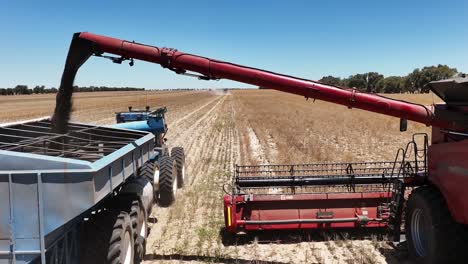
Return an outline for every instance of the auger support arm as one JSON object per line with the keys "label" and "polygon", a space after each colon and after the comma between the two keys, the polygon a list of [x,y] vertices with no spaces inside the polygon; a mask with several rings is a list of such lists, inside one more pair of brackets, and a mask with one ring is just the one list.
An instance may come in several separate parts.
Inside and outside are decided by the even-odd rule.
{"label": "auger support arm", "polygon": [[101,56],[105,53],[109,53],[120,56],[119,61],[135,59],[159,64],[179,74],[184,74],[188,72],[195,72],[200,74],[199,79],[227,79],[262,87],[269,88],[310,98],[322,100],[346,106],[350,108],[357,108],[426,124],[452,130],[460,129],[460,125],[445,119],[436,117],[431,109],[425,106],[392,99],[373,94],[362,93],[352,89],[344,89],[308,80],[267,71],[181,52],[174,49],[156,47],[85,32],[74,34],[74,39],[86,40],[92,43],[94,55]]}

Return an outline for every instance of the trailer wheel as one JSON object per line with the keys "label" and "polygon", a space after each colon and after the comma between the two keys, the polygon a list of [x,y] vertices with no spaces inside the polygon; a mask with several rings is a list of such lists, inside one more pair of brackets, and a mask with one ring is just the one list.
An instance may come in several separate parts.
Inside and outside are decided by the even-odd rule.
{"label": "trailer wheel", "polygon": [[163,207],[167,207],[171,205],[175,200],[177,189],[177,175],[176,164],[175,160],[171,157],[162,157],[159,161],[159,173],[160,171],[159,178],[159,205]]}
{"label": "trailer wheel", "polygon": [[115,218],[115,220],[110,240],[109,241],[109,249],[107,255],[107,259],[108,263],[115,264],[134,264],[134,247],[133,230],[131,220],[129,215],[127,212],[121,211]]}
{"label": "trailer wheel", "polygon": [[460,255],[463,251],[466,244],[463,240],[465,231],[461,225],[454,221],[448,209],[443,196],[437,189],[431,186],[424,186],[413,191],[410,196],[407,203],[407,210],[405,216],[405,227],[408,244],[408,250],[411,257],[419,263],[455,263],[460,262]]}
{"label": "trailer wheel", "polygon": [[184,148],[180,147],[173,147],[171,151],[171,157],[175,158],[177,170],[177,188],[182,188],[187,180],[185,170],[185,155]]}
{"label": "trailer wheel", "polygon": [[139,263],[142,261],[145,254],[146,241],[148,230],[147,219],[144,208],[138,200],[133,200],[131,206],[130,211],[130,215],[131,223],[133,230],[133,237],[135,246],[134,247],[134,263]]}

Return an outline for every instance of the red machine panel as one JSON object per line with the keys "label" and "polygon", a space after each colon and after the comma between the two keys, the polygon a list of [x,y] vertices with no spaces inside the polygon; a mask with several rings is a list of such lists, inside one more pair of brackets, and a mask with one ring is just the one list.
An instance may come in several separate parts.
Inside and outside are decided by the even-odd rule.
{"label": "red machine panel", "polygon": [[226,195],[224,199],[226,228],[232,232],[275,229],[302,229],[335,228],[374,227],[383,227],[387,226],[388,212],[386,205],[391,197],[391,193],[385,192],[374,192],[370,193],[297,194],[279,195]]}

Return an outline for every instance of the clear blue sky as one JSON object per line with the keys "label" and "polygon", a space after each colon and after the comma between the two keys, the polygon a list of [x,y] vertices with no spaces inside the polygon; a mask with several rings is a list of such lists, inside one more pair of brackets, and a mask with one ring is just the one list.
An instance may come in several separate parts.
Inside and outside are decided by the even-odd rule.
{"label": "clear blue sky", "polygon": [[[316,79],[329,74],[343,77],[360,72],[377,71],[387,75],[403,75],[418,67],[437,64],[446,64],[468,73],[468,1],[377,1],[311,1],[246,1],[242,0],[230,1],[157,1],[153,0],[141,1],[44,1],[1,0],[0,14],[0,87],[11,87],[17,84],[58,86],[71,37],[74,32],[85,31],[161,46],[176,48],[183,51],[305,78]],[[247,87],[245,85],[227,81],[207,82],[173,74],[157,65],[139,62],[132,68],[127,65],[117,65],[98,58],[92,58],[80,71],[76,81],[77,85],[90,85],[127,86],[153,88],[204,87]]]}

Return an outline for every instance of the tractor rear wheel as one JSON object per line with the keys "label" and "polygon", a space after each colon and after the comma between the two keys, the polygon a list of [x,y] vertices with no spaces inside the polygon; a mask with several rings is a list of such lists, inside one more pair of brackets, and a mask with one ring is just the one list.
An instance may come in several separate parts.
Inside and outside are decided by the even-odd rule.
{"label": "tractor rear wheel", "polygon": [[157,162],[152,161],[148,161],[141,167],[139,171],[139,175],[143,177],[147,177],[149,179],[153,186],[154,194],[154,198],[155,202],[158,198],[159,173],[159,166]]}
{"label": "tractor rear wheel", "polygon": [[164,156],[160,158],[159,163],[159,205],[163,207],[167,207],[171,205],[175,200],[177,189],[177,178],[176,161],[171,157]]}
{"label": "tractor rear wheel", "polygon": [[408,250],[410,255],[416,262],[428,264],[437,263],[456,263],[463,262],[462,254],[466,245],[464,239],[465,231],[463,226],[454,221],[448,209],[443,196],[435,187],[429,186],[423,186],[413,191],[408,199],[405,217],[405,224],[406,236],[408,243]]}
{"label": "tractor rear wheel", "polygon": [[185,170],[185,155],[184,148],[180,147],[173,147],[171,151],[171,157],[175,158],[177,170],[177,188],[182,188],[187,180]]}

